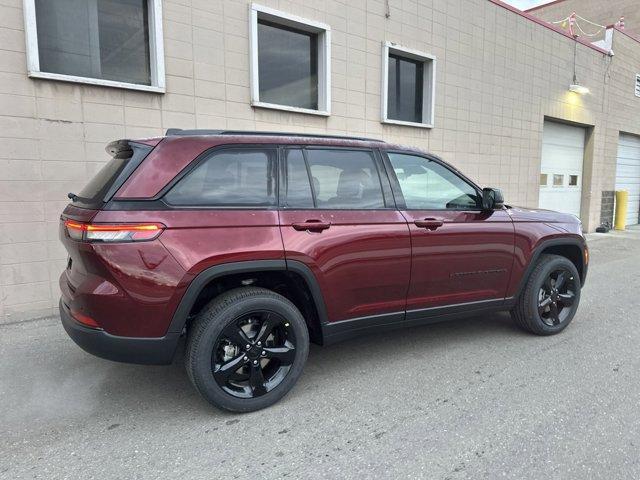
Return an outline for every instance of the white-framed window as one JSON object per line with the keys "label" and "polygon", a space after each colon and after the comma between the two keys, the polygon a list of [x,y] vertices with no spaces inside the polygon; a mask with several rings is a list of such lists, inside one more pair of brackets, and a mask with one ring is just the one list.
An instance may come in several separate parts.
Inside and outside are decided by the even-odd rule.
{"label": "white-framed window", "polygon": [[28,75],[32,77],[163,93],[165,89],[165,77],[162,26],[162,0],[24,0],[24,10],[27,51]]}
{"label": "white-framed window", "polygon": [[436,57],[429,54],[397,45],[391,42],[384,42],[382,50],[382,63],[381,122],[386,123],[426,128],[432,128],[434,124],[434,110]]}
{"label": "white-framed window", "polygon": [[553,174],[552,178],[553,180],[553,187],[563,187],[564,185],[564,179],[565,175],[563,174]]}
{"label": "white-framed window", "polygon": [[635,79],[635,96],[640,97],[640,74],[636,74]]}
{"label": "white-framed window", "polygon": [[579,175],[571,174],[568,177],[568,186],[571,187],[579,187],[578,181],[579,179]]}
{"label": "white-framed window", "polygon": [[544,173],[541,173],[540,176],[540,181],[539,183],[540,187],[547,187],[548,185],[548,174]]}
{"label": "white-framed window", "polygon": [[308,20],[253,3],[250,8],[250,56],[251,106],[328,116],[331,102],[330,93],[330,39],[331,31],[329,26],[318,22]]}

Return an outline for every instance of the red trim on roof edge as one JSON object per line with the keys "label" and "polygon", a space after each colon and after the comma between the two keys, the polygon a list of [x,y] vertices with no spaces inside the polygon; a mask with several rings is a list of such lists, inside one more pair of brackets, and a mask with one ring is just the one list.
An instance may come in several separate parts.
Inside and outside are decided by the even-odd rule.
{"label": "red trim on roof edge", "polygon": [[615,25],[607,26],[607,30],[609,28],[613,28],[614,30],[619,32],[623,34],[633,40],[639,43],[640,43],[640,38],[637,34],[626,31],[626,30],[619,27],[614,24]]}
{"label": "red trim on roof edge", "polygon": [[524,17],[531,21],[551,30],[592,49],[609,56],[610,52],[594,45],[580,37],[574,37],[563,29],[536,17],[535,16],[510,5],[500,0],[488,0],[491,2],[516,14]]}
{"label": "red trim on roof edge", "polygon": [[534,11],[550,6],[560,3],[564,2],[566,0],[556,0],[546,3],[542,4],[525,10],[523,11],[528,13]]}

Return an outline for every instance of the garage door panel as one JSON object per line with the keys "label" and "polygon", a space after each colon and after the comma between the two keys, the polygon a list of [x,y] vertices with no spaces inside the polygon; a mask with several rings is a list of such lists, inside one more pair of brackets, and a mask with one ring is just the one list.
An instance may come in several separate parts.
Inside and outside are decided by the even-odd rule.
{"label": "garage door panel", "polygon": [[[584,128],[548,121],[544,121],[543,140],[541,156],[541,174],[548,174],[548,185],[540,187],[539,207],[575,214],[579,218],[581,206],[581,190],[584,152],[585,132]],[[562,175],[562,185],[553,185],[554,175]],[[577,185],[569,185],[572,176],[577,176]]]}
{"label": "garage door panel", "polygon": [[544,160],[541,165],[552,167],[558,165],[559,163],[566,167],[581,170],[583,155],[583,151],[560,146],[551,146],[545,145],[542,152]]}
{"label": "garage door panel", "polygon": [[620,152],[621,156],[625,156],[628,158],[637,158],[637,153],[640,152],[640,145],[637,145],[633,139],[621,138],[619,144]]}
{"label": "garage door panel", "polygon": [[640,189],[640,183],[637,182],[636,179],[629,177],[625,177],[623,178],[619,178],[616,184],[616,190],[620,190],[624,189],[629,191],[629,193],[633,193],[631,192]]}
{"label": "garage door panel", "polygon": [[544,126],[543,135],[545,144],[552,144],[573,146],[578,148],[583,149],[584,145],[585,132],[583,128],[551,121],[545,121]]}
{"label": "garage door panel", "polygon": [[616,190],[626,190],[629,192],[626,222],[629,225],[637,224],[640,207],[640,137],[628,134],[621,133],[619,137],[616,172]]}
{"label": "garage door panel", "polygon": [[638,164],[635,165],[627,163],[618,163],[616,174],[616,177],[620,179],[631,179],[635,182],[640,182],[640,180],[638,177]]}

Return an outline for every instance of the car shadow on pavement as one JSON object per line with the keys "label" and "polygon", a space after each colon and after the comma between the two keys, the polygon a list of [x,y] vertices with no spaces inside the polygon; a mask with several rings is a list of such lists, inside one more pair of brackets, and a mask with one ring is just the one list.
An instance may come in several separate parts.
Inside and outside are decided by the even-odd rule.
{"label": "car shadow on pavement", "polygon": [[[405,356],[420,357],[423,362],[435,361],[442,351],[452,347],[476,349],[485,349],[494,343],[498,344],[508,338],[529,336],[514,325],[508,313],[493,313],[484,315],[414,327],[391,330],[380,333],[366,335],[327,346],[311,345],[309,358],[300,382],[303,388],[295,388],[288,398],[301,392],[307,386],[328,381],[337,376],[343,377],[353,371],[369,366],[373,361],[384,363],[398,358],[400,352]],[[173,364],[168,368],[157,373],[162,376],[156,381],[165,388],[169,388],[179,396],[175,402],[188,401],[190,405],[209,413],[218,412],[200,399],[188,380],[182,361],[184,345],[182,343]],[[155,375],[156,369],[143,374],[148,381],[154,379],[148,375]],[[154,392],[142,392],[143,398],[147,395]]]}
{"label": "car shadow on pavement", "polygon": [[[323,347],[312,344],[308,361],[299,383],[284,401],[306,402],[316,390],[331,386],[332,379],[348,377],[370,367],[372,363],[381,364],[400,361],[399,358],[417,358],[425,364],[443,362],[442,356],[449,348],[463,348],[471,351],[489,348],[507,339],[527,335],[515,327],[507,314],[494,313],[481,316],[416,327],[406,328],[368,335]],[[49,393],[50,399],[59,405],[72,396],[75,413],[85,403],[91,405],[87,414],[94,410],[127,411],[136,416],[137,412],[153,416],[163,414],[197,415],[204,414],[209,418],[232,419],[235,415],[215,409],[202,400],[190,383],[183,365],[184,344],[180,344],[173,364],[166,366],[152,366],[121,364],[102,360],[76,350],[70,356],[68,351],[60,353],[66,357],[59,359],[61,364],[65,363],[72,375],[56,372],[64,377],[50,379],[53,385],[58,385],[59,394]],[[56,358],[49,358],[50,362],[56,363]],[[53,386],[48,392],[57,390]]]}

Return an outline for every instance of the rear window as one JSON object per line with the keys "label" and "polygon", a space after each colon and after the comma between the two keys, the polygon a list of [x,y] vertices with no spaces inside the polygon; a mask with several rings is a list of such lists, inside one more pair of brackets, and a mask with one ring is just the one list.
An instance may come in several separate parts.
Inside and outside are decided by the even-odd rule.
{"label": "rear window", "polygon": [[235,207],[268,207],[276,205],[276,179],[277,157],[275,149],[230,149],[214,152],[180,180],[164,197],[168,204],[179,206]]}
{"label": "rear window", "polygon": [[152,149],[152,147],[122,140],[121,141],[113,142],[107,146],[107,152],[111,154],[111,158],[102,168],[85,186],[76,197],[73,202],[77,206],[92,208],[99,208],[104,203],[110,200],[115,193],[136,168],[149,153]]}
{"label": "rear window", "polygon": [[372,152],[336,149],[309,149],[306,154],[314,189],[316,207],[320,209],[376,209],[385,208],[380,179]]}

